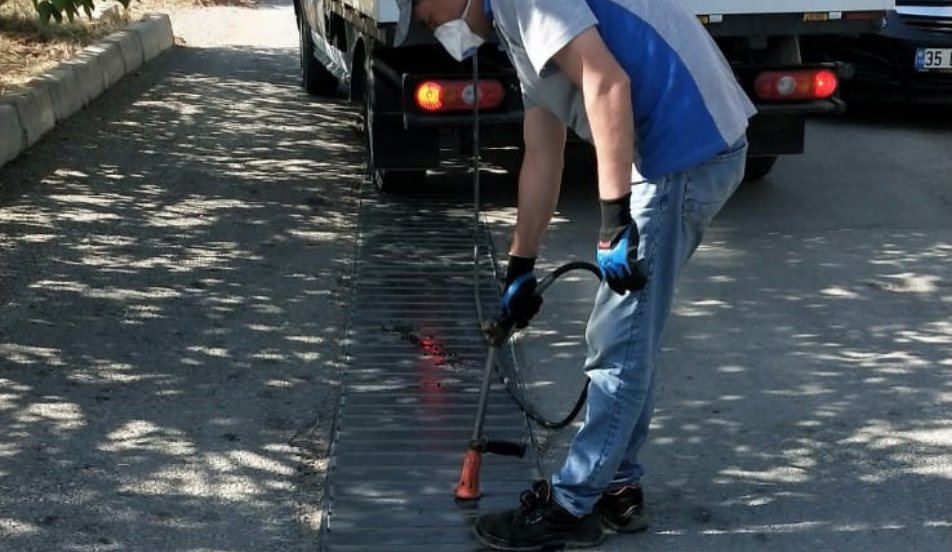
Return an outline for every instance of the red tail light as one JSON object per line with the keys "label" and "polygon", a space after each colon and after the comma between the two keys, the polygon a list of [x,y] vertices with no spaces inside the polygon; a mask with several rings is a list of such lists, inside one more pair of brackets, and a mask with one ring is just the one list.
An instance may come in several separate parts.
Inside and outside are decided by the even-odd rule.
{"label": "red tail light", "polygon": [[835,73],[828,69],[807,69],[809,70],[767,71],[759,74],[755,82],[754,89],[757,96],[760,100],[777,101],[792,100],[796,101],[828,99],[836,92],[838,85],[838,79]]}
{"label": "red tail light", "polygon": [[423,110],[428,112],[471,110],[477,100],[480,109],[490,109],[501,106],[506,96],[501,82],[493,80],[478,80],[478,94],[474,94],[473,82],[469,80],[434,80],[421,83],[416,88],[415,97],[417,106]]}
{"label": "red tail light", "polygon": [[843,18],[849,20],[872,20],[882,16],[882,12],[846,12],[843,14]]}

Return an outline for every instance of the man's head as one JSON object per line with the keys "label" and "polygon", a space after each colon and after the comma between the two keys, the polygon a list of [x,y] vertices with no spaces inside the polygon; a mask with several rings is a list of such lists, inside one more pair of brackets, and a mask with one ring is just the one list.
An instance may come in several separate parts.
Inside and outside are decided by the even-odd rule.
{"label": "man's head", "polygon": [[491,24],[483,11],[483,0],[396,0],[400,12],[394,44],[401,45],[407,38],[412,28],[417,27],[427,28],[432,31],[444,24],[462,18],[473,31],[479,35],[485,37],[491,29]]}

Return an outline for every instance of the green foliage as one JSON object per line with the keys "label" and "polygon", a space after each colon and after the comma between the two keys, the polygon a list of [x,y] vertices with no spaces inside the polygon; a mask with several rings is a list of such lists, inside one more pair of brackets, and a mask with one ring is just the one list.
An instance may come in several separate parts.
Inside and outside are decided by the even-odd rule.
{"label": "green foliage", "polygon": [[[41,21],[48,24],[51,19],[59,23],[63,22],[64,16],[71,22],[80,14],[79,10],[82,9],[86,16],[91,19],[95,5],[93,0],[32,0],[35,9]],[[117,0],[124,8],[128,8],[129,4],[132,0]]]}

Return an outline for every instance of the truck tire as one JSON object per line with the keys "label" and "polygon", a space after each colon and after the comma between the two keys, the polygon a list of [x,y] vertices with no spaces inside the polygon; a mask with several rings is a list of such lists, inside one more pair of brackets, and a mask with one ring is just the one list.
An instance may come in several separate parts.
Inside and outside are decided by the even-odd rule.
{"label": "truck tire", "polygon": [[420,189],[426,180],[426,171],[414,169],[406,170],[392,170],[376,169],[373,173],[373,179],[376,186],[380,191],[387,193],[405,193],[415,189]]}
{"label": "truck tire", "polygon": [[746,161],[746,167],[743,180],[746,182],[761,180],[769,174],[773,168],[777,160],[777,156],[764,156],[748,157]]}
{"label": "truck tire", "polygon": [[314,56],[315,48],[310,29],[305,16],[301,14],[298,18],[300,63],[302,74],[302,85],[306,92],[312,95],[325,96],[334,96],[338,93],[339,82]]}
{"label": "truck tire", "polygon": [[374,102],[375,78],[370,61],[370,53],[365,54],[365,63],[361,83],[362,95],[363,134],[365,150],[366,174],[379,190],[386,193],[402,193],[422,186],[426,179],[426,169],[409,169],[403,170],[378,168],[375,163],[374,156],[375,149],[380,146],[375,140],[380,127],[374,120]]}

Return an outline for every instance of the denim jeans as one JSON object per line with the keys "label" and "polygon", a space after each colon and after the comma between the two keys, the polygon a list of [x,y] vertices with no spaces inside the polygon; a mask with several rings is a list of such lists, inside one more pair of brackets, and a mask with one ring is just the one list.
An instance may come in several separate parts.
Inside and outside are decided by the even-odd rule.
{"label": "denim jeans", "polygon": [[563,465],[552,477],[554,500],[571,513],[580,516],[591,512],[603,491],[639,482],[644,473],[638,454],[646,440],[654,404],[657,362],[664,326],[670,312],[677,279],[681,270],[699,245],[706,227],[736,189],[743,177],[747,147],[743,139],[723,153],[701,164],[653,181],[633,185],[631,207],[641,238],[638,248],[639,264],[648,277],[646,288],[618,296],[603,283],[598,289],[586,332],[588,351],[585,368],[590,381],[584,424],[572,440]]}

